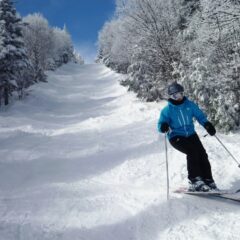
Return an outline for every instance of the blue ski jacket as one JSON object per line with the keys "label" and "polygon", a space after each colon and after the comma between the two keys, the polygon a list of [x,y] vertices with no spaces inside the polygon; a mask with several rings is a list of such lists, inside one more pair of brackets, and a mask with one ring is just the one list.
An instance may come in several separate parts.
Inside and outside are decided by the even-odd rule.
{"label": "blue ski jacket", "polygon": [[195,130],[193,120],[194,117],[202,126],[208,121],[205,115],[195,103],[191,101],[186,97],[184,97],[184,99],[183,103],[179,105],[175,105],[169,101],[168,100],[168,105],[161,111],[160,116],[158,123],[158,131],[161,132],[161,124],[165,122],[169,124],[170,130],[168,133],[168,138],[170,139],[176,136],[183,136],[187,137],[192,135],[196,133]]}

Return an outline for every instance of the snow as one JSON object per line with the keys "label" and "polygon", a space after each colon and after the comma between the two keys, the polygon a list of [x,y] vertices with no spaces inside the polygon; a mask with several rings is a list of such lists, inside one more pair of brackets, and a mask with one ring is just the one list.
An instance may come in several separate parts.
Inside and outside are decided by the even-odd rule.
{"label": "snow", "polygon": [[[16,102],[6,111],[2,110],[0,114],[0,240],[106,240],[159,240],[232,239],[239,239],[240,215],[239,203],[218,199],[213,200],[194,196],[183,196],[172,192],[178,188],[187,184],[187,177],[185,156],[168,145],[170,177],[170,201],[166,200],[166,185],[164,137],[158,134],[156,126],[160,110],[166,103],[144,103],[137,99],[133,93],[128,93],[126,89],[118,84],[122,77],[100,64],[79,65],[71,63],[62,67],[55,72],[48,72],[48,83],[41,83],[31,87],[31,94],[25,100]],[[240,170],[214,137],[203,137],[204,131],[199,125],[197,131],[209,155],[215,179],[220,188],[235,190],[240,188],[239,176]],[[234,155],[239,157],[239,147],[240,133],[232,133],[228,135],[217,134]]]}

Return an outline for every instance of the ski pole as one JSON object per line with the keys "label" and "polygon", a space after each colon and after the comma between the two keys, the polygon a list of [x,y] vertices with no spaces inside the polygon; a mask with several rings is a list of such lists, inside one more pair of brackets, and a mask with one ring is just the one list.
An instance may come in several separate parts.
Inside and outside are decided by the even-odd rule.
{"label": "ski pole", "polygon": [[167,200],[169,200],[169,177],[168,162],[168,154],[167,139],[167,133],[165,133],[165,149],[166,163],[166,168],[167,182]]}
{"label": "ski pole", "polygon": [[216,135],[214,135],[215,137],[218,141],[229,154],[234,160],[238,165],[239,169],[240,167],[240,163],[238,161],[233,155],[222,142]]}

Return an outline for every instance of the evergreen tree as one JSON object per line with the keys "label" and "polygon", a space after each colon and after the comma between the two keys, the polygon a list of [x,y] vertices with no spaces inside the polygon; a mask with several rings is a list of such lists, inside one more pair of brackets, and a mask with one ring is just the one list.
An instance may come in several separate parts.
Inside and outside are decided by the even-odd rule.
{"label": "evergreen tree", "polygon": [[1,0],[0,3],[0,77],[1,99],[4,95],[5,100],[5,104],[8,104],[8,96],[15,90],[21,93],[24,88],[29,85],[28,78],[23,78],[26,74],[30,66],[26,53],[24,49],[24,45],[22,33],[22,22],[20,17],[18,16],[11,0]]}

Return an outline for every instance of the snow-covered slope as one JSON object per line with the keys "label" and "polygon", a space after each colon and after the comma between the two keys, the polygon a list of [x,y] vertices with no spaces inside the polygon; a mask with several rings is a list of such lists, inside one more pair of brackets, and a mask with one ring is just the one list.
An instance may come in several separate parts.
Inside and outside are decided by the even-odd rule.
{"label": "snow-covered slope", "polygon": [[[131,240],[190,239],[240,239],[240,205],[236,203],[174,194],[172,190],[187,184],[185,156],[177,152],[169,146],[169,158],[171,197],[170,201],[166,201],[166,184],[164,138],[155,131],[160,109],[166,103],[143,103],[117,83],[121,76],[99,64],[83,65],[68,64],[53,73],[49,73],[48,83],[43,83],[33,86],[31,95],[23,101],[17,102],[6,112],[0,114],[0,240]],[[211,137],[201,138],[209,154],[215,179],[220,188],[240,189],[240,170],[215,139]],[[238,148],[240,139],[239,134],[231,134],[227,136],[219,134],[222,140],[237,157],[240,152]],[[204,130],[198,127],[199,136],[204,136]]]}

